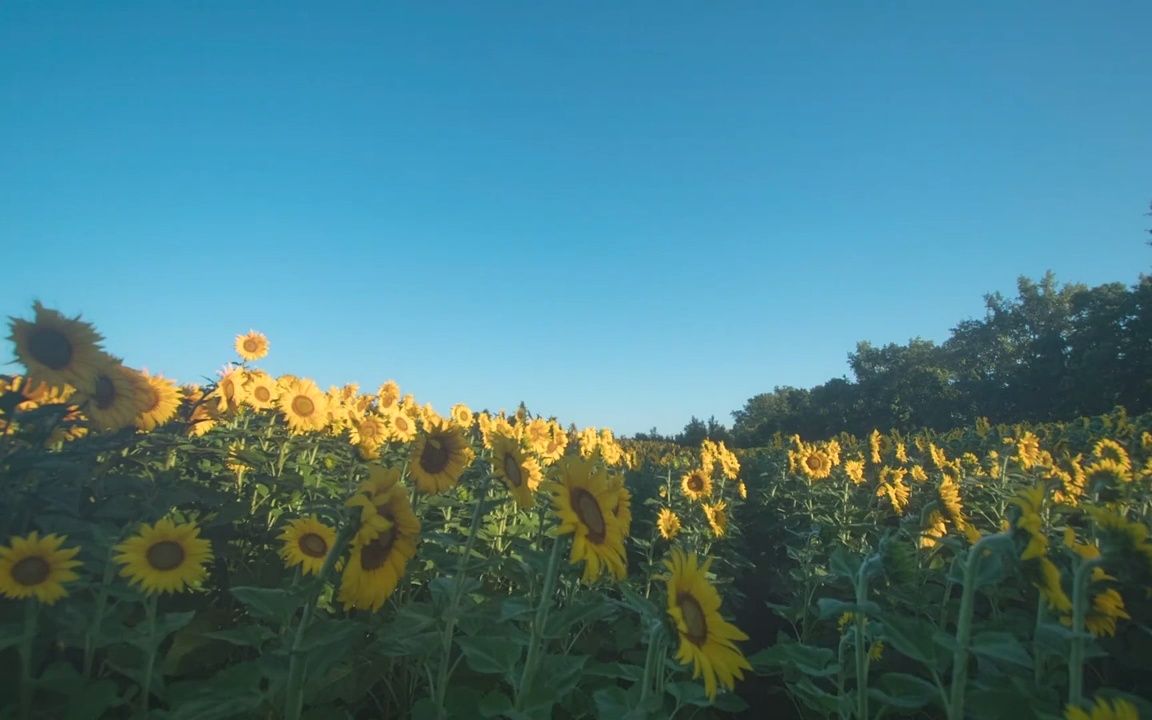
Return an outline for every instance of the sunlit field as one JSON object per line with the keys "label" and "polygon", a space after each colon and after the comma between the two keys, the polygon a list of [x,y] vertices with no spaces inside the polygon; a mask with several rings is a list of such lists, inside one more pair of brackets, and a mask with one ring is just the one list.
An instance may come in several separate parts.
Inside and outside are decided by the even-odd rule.
{"label": "sunlit field", "polygon": [[300,373],[273,377],[260,368],[276,342],[255,331],[220,340],[220,362],[230,362],[211,384],[185,387],[125,365],[90,322],[37,305],[11,319],[9,340],[20,367],[0,380],[0,716],[16,718],[674,718],[728,717],[759,707],[793,718],[1008,718],[1129,719],[1150,716],[1152,585],[1152,418],[1115,413],[1065,423],[995,426],[984,421],[943,433],[848,435],[820,441],[776,435],[767,446],[736,451],[708,439],[697,447],[616,438],[610,428],[577,428],[522,408],[433,407],[386,378],[324,389]]}

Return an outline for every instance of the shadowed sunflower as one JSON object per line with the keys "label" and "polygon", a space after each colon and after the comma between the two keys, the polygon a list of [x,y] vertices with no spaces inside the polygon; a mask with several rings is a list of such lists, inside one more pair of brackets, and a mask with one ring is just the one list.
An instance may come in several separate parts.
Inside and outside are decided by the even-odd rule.
{"label": "shadowed sunflower", "polygon": [[722,537],[726,534],[728,523],[727,502],[723,500],[710,504],[706,503],[701,505],[705,514],[712,532],[715,537]]}
{"label": "shadowed sunflower", "polygon": [[335,542],[336,534],[332,528],[319,521],[315,515],[292,520],[278,538],[283,542],[280,554],[288,568],[299,566],[304,574],[316,574],[321,570]]}
{"label": "shadowed sunflower", "polygon": [[34,531],[25,536],[10,538],[8,546],[0,546],[0,595],[14,599],[34,597],[43,604],[50,605],[67,595],[64,583],[76,580],[78,576],[72,569],[81,564],[74,559],[80,548],[61,548],[66,537],[52,534],[41,537]]}
{"label": "shadowed sunflower", "polygon": [[626,576],[626,564],[623,526],[614,511],[619,501],[619,489],[613,485],[606,470],[592,461],[578,456],[568,456],[557,464],[558,480],[552,483],[553,505],[560,522],[558,534],[573,533],[570,561],[574,564],[584,560],[583,581],[590,584],[604,571],[619,580]]}
{"label": "shadowed sunflower", "polygon": [[493,434],[492,439],[492,469],[495,476],[501,479],[515,500],[518,507],[523,509],[531,507],[534,503],[535,492],[541,483],[541,470],[537,460],[524,450],[517,439],[501,434]]}
{"label": "shadowed sunflower", "polygon": [[1125,470],[1130,471],[1132,466],[1131,460],[1129,455],[1123,446],[1111,439],[1105,438],[1095,443],[1092,451],[1092,455],[1099,460],[1110,461],[1118,465],[1122,466]]}
{"label": "shadowed sunflower", "polygon": [[105,362],[97,371],[78,386],[75,399],[94,426],[104,430],[116,430],[134,425],[139,414],[152,403],[152,389],[141,374],[120,364],[117,359],[107,356]]}
{"label": "shadowed sunflower", "polygon": [[396,588],[409,560],[415,556],[420,524],[412,510],[405,487],[398,482],[399,474],[383,469],[368,483],[375,488],[388,487],[383,491],[370,495],[360,492],[350,500],[348,505],[361,508],[361,528],[353,540],[350,560],[345,564],[337,597],[346,609],[357,608],[374,611],[379,609]]}
{"label": "shadowed sunflower", "polygon": [[669,508],[665,507],[660,510],[657,521],[657,528],[662,538],[669,541],[673,540],[679,533],[681,529],[681,522],[678,516]]}
{"label": "shadowed sunflower", "polygon": [[15,343],[15,356],[28,370],[28,375],[34,379],[55,386],[69,385],[76,386],[89,377],[104,363],[104,356],[99,345],[103,339],[89,323],[81,321],[78,317],[69,319],[57,311],[43,307],[38,301],[33,304],[35,319],[31,321],[10,317],[11,340]]}
{"label": "shadowed sunflower", "polygon": [[617,493],[617,503],[612,512],[618,519],[625,537],[630,535],[632,520],[631,502],[632,496],[624,484],[624,474],[619,472],[611,472],[609,476],[610,485]]}
{"label": "shadowed sunflower", "polygon": [[879,481],[876,492],[876,496],[887,500],[893,512],[897,514],[902,514],[909,503],[910,497],[910,490],[904,481],[907,470],[901,468],[882,467],[880,474]]}
{"label": "shadowed sunflower", "polygon": [[443,492],[454,486],[463,472],[472,462],[474,453],[460,428],[441,419],[437,419],[425,425],[425,432],[418,436],[412,447],[409,463],[409,469],[419,491],[430,494]]}
{"label": "shadowed sunflower", "polygon": [[150,431],[167,422],[175,416],[180,403],[178,387],[171,381],[160,375],[152,375],[143,371],[141,375],[148,387],[142,409],[135,419],[136,428],[145,431]]}
{"label": "shadowed sunflower", "polygon": [[692,501],[701,501],[711,496],[712,490],[712,481],[710,475],[699,469],[695,469],[685,474],[681,480],[681,487],[682,491],[687,498]]}
{"label": "shadowed sunflower", "polygon": [[313,431],[323,431],[329,422],[327,396],[309,379],[296,379],[281,387],[281,393],[278,399],[278,405],[291,431],[297,434]]}
{"label": "shadowed sunflower", "polygon": [[1072,705],[1067,706],[1065,712],[1065,720],[1140,720],[1139,713],[1136,707],[1125,699],[1115,698],[1110,700],[1106,698],[1098,698],[1091,707],[1086,710]]}
{"label": "shadowed sunflower", "polygon": [[718,593],[708,580],[707,575],[712,560],[708,559],[701,566],[695,554],[690,555],[674,548],[669,559],[664,561],[670,573],[667,577],[668,613],[675,625],[680,641],[677,658],[681,663],[693,665],[693,678],[703,678],[708,698],[715,698],[718,682],[730,690],[734,687],[735,680],[743,677],[743,670],[752,670],[750,665],[734,641],[747,640],[747,635],[723,619],[719,612],[721,601]]}
{"label": "shadowed sunflower", "polygon": [[199,537],[199,529],[195,523],[176,524],[170,518],[164,518],[151,525],[143,524],[137,534],[116,546],[116,562],[122,565],[120,575],[139,585],[145,594],[181,592],[198,584],[207,576],[206,564],[211,558],[210,542]]}
{"label": "shadowed sunflower", "polygon": [[269,343],[267,337],[261,333],[251,329],[247,334],[237,336],[235,342],[235,347],[236,351],[241,358],[246,361],[253,361],[261,359],[267,356],[269,349]]}

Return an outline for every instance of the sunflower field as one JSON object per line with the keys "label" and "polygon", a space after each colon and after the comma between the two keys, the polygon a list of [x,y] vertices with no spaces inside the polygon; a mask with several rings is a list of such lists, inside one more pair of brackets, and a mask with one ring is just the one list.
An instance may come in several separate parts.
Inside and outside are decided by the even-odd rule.
{"label": "sunflower field", "polygon": [[528,412],[476,412],[460,403],[443,415],[388,381],[369,393],[352,384],[323,390],[305,376],[271,376],[259,368],[270,341],[257,331],[236,337],[234,361],[209,385],[188,387],[129,367],[106,351],[93,325],[36,304],[29,317],[11,319],[11,340],[20,367],[0,381],[0,718],[602,718],[1003,718],[1152,719],[1152,538],[1152,418],[1114,414],[1061,424],[962,428],[948,433],[845,435],[821,441],[779,437],[768,447],[736,451],[706,440],[700,448],[616,439],[610,429],[574,428]]}

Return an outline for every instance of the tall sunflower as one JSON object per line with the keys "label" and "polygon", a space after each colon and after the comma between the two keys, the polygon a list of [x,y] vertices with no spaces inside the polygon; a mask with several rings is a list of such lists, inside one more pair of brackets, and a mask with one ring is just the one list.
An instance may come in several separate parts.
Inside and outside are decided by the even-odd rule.
{"label": "tall sunflower", "polygon": [[666,578],[668,602],[667,610],[675,625],[680,641],[677,658],[681,663],[693,665],[693,678],[703,678],[707,695],[713,699],[717,693],[717,682],[732,690],[736,680],[743,677],[743,670],[751,670],[751,666],[734,642],[747,639],[747,635],[723,619],[719,612],[721,602],[719,594],[708,580],[707,576],[712,560],[708,559],[701,566],[696,555],[674,549],[665,564],[670,573]]}
{"label": "tall sunflower", "polygon": [[115,358],[106,355],[103,364],[79,385],[75,399],[94,426],[106,430],[116,430],[134,425],[138,416],[152,403],[152,389],[141,374],[124,366]]}
{"label": "tall sunflower", "polygon": [[241,358],[246,361],[253,361],[261,359],[267,356],[269,348],[269,343],[267,337],[263,334],[254,330],[250,330],[247,334],[236,336],[235,345],[236,351]]}
{"label": "tall sunflower", "polygon": [[425,425],[425,431],[418,436],[412,447],[409,464],[409,468],[419,491],[430,494],[443,492],[453,487],[474,458],[474,453],[460,428],[441,419],[436,419]]}
{"label": "tall sunflower", "polygon": [[706,473],[700,469],[694,469],[683,476],[681,480],[681,490],[688,499],[692,501],[702,501],[711,496],[712,490],[712,480],[710,474]]}
{"label": "tall sunflower", "polygon": [[514,498],[519,508],[530,508],[534,503],[535,492],[539,487],[542,478],[540,466],[536,459],[524,450],[517,439],[501,434],[493,434],[492,439],[492,469],[495,476],[501,479]]}
{"label": "tall sunflower", "polygon": [[80,548],[62,548],[67,537],[53,534],[41,537],[34,531],[23,537],[15,536],[10,538],[8,546],[0,546],[0,595],[14,599],[34,597],[43,604],[51,605],[67,595],[64,584],[78,578],[73,569],[81,564],[74,559]]}
{"label": "tall sunflower", "polygon": [[180,403],[178,387],[171,381],[160,375],[152,375],[143,371],[141,375],[148,387],[148,393],[140,411],[135,420],[137,428],[144,431],[150,431],[167,422],[175,416]]}
{"label": "tall sunflower", "polygon": [[626,576],[626,560],[624,544],[624,530],[619,518],[614,511],[619,503],[619,489],[614,487],[605,469],[592,461],[578,456],[567,456],[556,465],[558,478],[552,485],[553,505],[560,522],[558,534],[573,533],[573,538],[570,559],[573,564],[584,560],[583,581],[590,584],[603,572],[608,572],[619,581]]}
{"label": "tall sunflower", "polygon": [[299,565],[304,574],[316,574],[321,570],[335,542],[336,536],[335,530],[321,522],[314,514],[291,521],[278,538],[283,542],[280,555],[289,569]]}
{"label": "tall sunflower", "polygon": [[103,354],[100,345],[103,339],[89,323],[81,321],[78,316],[70,319],[55,310],[46,308],[38,301],[33,304],[35,316],[33,321],[10,317],[10,340],[14,342],[16,358],[27,368],[29,376],[53,386],[71,385],[76,386],[92,375],[103,362]]}
{"label": "tall sunflower", "polygon": [[283,386],[277,402],[291,432],[298,434],[313,431],[323,431],[328,424],[328,397],[309,379],[296,379]]}
{"label": "tall sunflower", "polygon": [[180,592],[195,586],[207,577],[206,563],[211,560],[211,545],[208,541],[199,537],[199,527],[194,523],[175,524],[170,518],[164,518],[151,525],[143,524],[137,533],[115,547],[117,554],[114,559],[122,566],[120,574],[139,586],[146,594]]}
{"label": "tall sunflower", "polygon": [[406,490],[398,481],[398,475],[385,470],[373,477],[368,486],[378,490],[384,489],[371,495],[363,492],[357,494],[349,501],[350,505],[361,508],[361,528],[352,542],[351,557],[345,566],[338,591],[338,598],[347,609],[356,608],[377,611],[394,591],[410,560],[415,556],[420,529],[420,522],[412,510]]}

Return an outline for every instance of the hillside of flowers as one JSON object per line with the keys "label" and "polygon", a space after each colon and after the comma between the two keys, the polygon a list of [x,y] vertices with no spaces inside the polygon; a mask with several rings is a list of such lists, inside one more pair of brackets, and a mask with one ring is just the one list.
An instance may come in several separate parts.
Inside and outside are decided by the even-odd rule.
{"label": "hillside of flowers", "polygon": [[1152,538],[1152,417],[1113,413],[1066,423],[993,426],[984,421],[948,432],[845,434],[820,442],[778,435],[765,447],[735,452],[711,440],[697,447],[617,439],[608,428],[577,429],[521,408],[510,412],[424,405],[394,382],[322,388],[304,375],[271,376],[260,368],[271,342],[257,331],[236,336],[230,364],[207,386],[185,385],[127,366],[87,320],[38,305],[9,323],[15,363],[0,384],[0,718],[604,718],[986,718],[1094,720],[1152,717]]}

